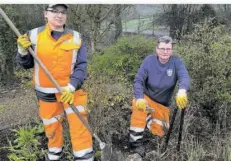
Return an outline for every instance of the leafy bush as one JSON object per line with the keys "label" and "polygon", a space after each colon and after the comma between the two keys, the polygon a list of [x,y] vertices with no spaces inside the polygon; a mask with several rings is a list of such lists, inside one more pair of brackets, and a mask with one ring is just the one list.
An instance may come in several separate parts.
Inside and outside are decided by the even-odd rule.
{"label": "leafy bush", "polygon": [[9,140],[9,147],[5,147],[10,151],[10,155],[9,153],[8,158],[12,161],[17,161],[21,160],[30,161],[36,161],[40,159],[44,154],[45,151],[42,149],[41,148],[40,140],[39,135],[45,132],[42,124],[38,124],[34,126],[32,126],[29,124],[26,126],[21,127],[18,129],[14,129],[13,131],[15,134],[15,138],[13,141],[13,142]]}
{"label": "leafy bush", "polygon": [[228,116],[229,119],[231,111],[229,107],[231,100],[230,88],[231,86],[231,70],[230,66],[231,62],[231,40],[229,36],[225,32],[223,26],[213,27],[209,21],[205,23],[200,25],[197,25],[195,31],[191,34],[184,37],[185,40],[179,44],[176,48],[177,53],[181,55],[185,62],[190,74],[191,78],[191,91],[190,93],[191,99],[200,109],[202,115],[206,115],[210,118],[212,122],[216,123],[218,120],[222,125],[223,120]]}
{"label": "leafy bush", "polygon": [[146,56],[150,54],[154,51],[155,44],[154,40],[150,39],[146,39],[141,36],[130,36],[119,39],[117,43],[111,46],[105,48],[101,51],[92,54],[89,59],[89,64],[88,68],[89,76],[85,84],[85,86],[89,94],[89,101],[88,105],[90,110],[90,121],[96,132],[102,136],[107,143],[113,142],[113,138],[125,141],[124,138],[127,138],[130,116],[130,109],[128,108],[131,104],[132,100],[132,87],[134,78],[141,63]]}
{"label": "leafy bush", "polygon": [[90,60],[88,68],[89,76],[88,80],[86,82],[86,87],[88,92],[90,93],[89,98],[89,106],[90,108],[98,106],[100,107],[104,106],[113,107],[120,107],[131,102],[132,96],[132,82],[139,67],[143,59],[149,54],[153,52],[155,46],[154,44],[154,40],[148,40],[143,37],[139,36],[132,36],[128,37],[123,37],[115,44],[104,49],[100,52],[93,53],[89,59]]}
{"label": "leafy bush", "polygon": [[[0,18],[0,82],[7,83],[12,83],[12,79],[14,78],[14,69],[16,65],[15,62],[15,56],[17,52],[17,45],[16,43],[17,39],[15,34],[3,18]],[[17,27],[21,34],[25,33],[29,30],[42,25],[44,24],[44,20],[43,15],[41,8],[37,5],[32,4],[30,5],[12,5],[2,4],[1,7],[15,25]],[[27,16],[33,14],[35,16]]]}
{"label": "leafy bush", "polygon": [[129,81],[133,81],[135,75],[143,59],[154,51],[155,44],[154,40],[150,39],[145,39],[144,37],[140,36],[132,36],[128,37],[123,37],[115,44],[111,46],[104,48],[101,52],[97,52],[93,54],[91,58],[90,57],[89,71],[91,75],[107,75],[107,76],[117,80],[123,80],[125,79]]}
{"label": "leafy bush", "polygon": [[[199,120],[205,115],[211,122],[208,121],[209,127],[217,127],[208,129],[199,121],[197,124],[191,123],[188,128],[192,130],[187,134],[197,138],[198,133],[200,128],[204,130],[204,134],[200,133],[202,137],[207,132],[213,133],[215,130],[220,131],[219,138],[226,134],[221,132],[228,129],[223,127],[229,125],[228,121],[231,117],[229,106],[231,102],[230,90],[231,84],[230,78],[231,71],[230,69],[231,59],[230,55],[231,51],[231,40],[224,30],[223,26],[213,27],[209,21],[205,23],[195,26],[195,31],[188,35],[184,36],[184,40],[175,45],[175,54],[180,55],[187,67],[191,78],[190,100],[190,104],[192,115],[198,116],[194,119]],[[122,141],[126,136],[127,130],[129,126],[129,119],[130,113],[124,107],[131,104],[132,96],[132,82],[142,60],[153,51],[155,46],[154,41],[146,40],[141,37],[124,37],[116,44],[106,48],[100,52],[95,53],[90,57],[89,70],[90,76],[87,82],[86,86],[90,94],[89,99],[89,105],[91,109],[90,121],[96,129],[96,132],[100,133],[104,138],[115,135],[117,139]],[[198,153],[197,148],[202,149],[203,142],[199,140],[198,144],[193,145],[193,147],[187,147],[188,150],[187,157],[193,159],[198,158],[204,158],[204,152]],[[212,133],[211,137],[217,138]],[[218,157],[222,152],[217,152]],[[116,97],[120,99],[115,100]]]}

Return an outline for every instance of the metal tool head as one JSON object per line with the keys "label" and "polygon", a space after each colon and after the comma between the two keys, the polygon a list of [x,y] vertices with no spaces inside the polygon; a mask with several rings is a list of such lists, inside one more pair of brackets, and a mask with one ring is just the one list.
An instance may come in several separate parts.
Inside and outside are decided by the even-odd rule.
{"label": "metal tool head", "polygon": [[102,141],[99,145],[101,150],[103,150],[105,148],[106,144],[103,142]]}

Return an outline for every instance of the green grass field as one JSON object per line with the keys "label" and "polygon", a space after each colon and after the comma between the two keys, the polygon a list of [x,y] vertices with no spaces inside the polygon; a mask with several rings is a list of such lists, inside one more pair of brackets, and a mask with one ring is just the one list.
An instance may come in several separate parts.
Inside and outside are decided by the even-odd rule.
{"label": "green grass field", "polygon": [[[144,19],[140,19],[140,31],[150,30],[154,30],[153,29],[152,19],[148,18],[142,18]],[[123,21],[123,29],[132,30],[138,30],[139,23],[139,19],[132,19],[134,20],[127,21]],[[155,24],[154,29],[158,29],[158,25],[157,27]]]}

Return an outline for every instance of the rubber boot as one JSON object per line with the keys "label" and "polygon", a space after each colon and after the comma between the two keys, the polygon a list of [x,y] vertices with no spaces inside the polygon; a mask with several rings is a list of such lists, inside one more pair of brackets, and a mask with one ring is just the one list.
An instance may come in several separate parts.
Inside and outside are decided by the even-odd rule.
{"label": "rubber boot", "polygon": [[142,157],[146,156],[145,155],[145,149],[143,145],[142,145],[135,147],[131,147],[131,152],[133,153],[137,153]]}

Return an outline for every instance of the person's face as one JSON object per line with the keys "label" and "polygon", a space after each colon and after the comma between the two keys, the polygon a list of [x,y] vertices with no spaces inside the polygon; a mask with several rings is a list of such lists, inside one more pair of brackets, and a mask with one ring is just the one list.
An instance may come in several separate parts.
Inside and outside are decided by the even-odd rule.
{"label": "person's face", "polygon": [[64,6],[60,5],[56,6],[54,6],[56,7],[52,10],[45,11],[45,14],[44,15],[46,19],[47,17],[48,25],[49,23],[52,27],[57,28],[64,27],[62,26],[66,23],[67,15],[67,10]]}
{"label": "person's face", "polygon": [[165,44],[167,43],[159,43],[159,44],[156,48],[156,52],[160,60],[169,60],[170,56],[171,58],[172,52],[172,44],[170,43]]}

